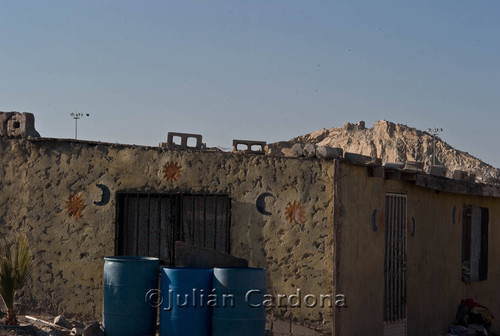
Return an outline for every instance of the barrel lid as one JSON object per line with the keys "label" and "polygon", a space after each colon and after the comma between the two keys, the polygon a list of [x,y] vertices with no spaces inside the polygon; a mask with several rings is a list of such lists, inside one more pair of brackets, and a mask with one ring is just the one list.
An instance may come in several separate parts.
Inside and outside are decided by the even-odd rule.
{"label": "barrel lid", "polygon": [[261,268],[243,267],[215,267],[214,270],[242,270],[257,271],[261,271],[266,270],[265,268]]}
{"label": "barrel lid", "polygon": [[167,270],[214,270],[211,268],[197,267],[193,267],[175,266],[164,266],[166,267],[162,267],[162,269]]}
{"label": "barrel lid", "polygon": [[109,257],[104,257],[104,260],[109,261],[159,261],[159,258],[142,256],[107,256]]}

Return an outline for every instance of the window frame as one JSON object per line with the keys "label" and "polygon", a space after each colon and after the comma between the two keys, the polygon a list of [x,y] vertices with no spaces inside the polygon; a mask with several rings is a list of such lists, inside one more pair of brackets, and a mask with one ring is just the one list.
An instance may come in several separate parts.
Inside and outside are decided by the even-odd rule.
{"label": "window frame", "polygon": [[462,224],[462,282],[467,283],[482,281],[486,281],[488,277],[488,236],[489,214],[489,208],[470,205],[464,205],[463,209]]}

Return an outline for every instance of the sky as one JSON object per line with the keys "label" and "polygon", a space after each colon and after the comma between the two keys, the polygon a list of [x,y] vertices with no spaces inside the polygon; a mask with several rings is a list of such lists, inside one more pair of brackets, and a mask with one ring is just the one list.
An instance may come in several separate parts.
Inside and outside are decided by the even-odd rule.
{"label": "sky", "polygon": [[500,167],[499,145],[500,141],[500,2],[496,0],[469,1],[451,0],[375,1],[371,0],[305,1],[286,0],[176,1],[85,0],[9,1],[0,0],[0,111],[34,112],[37,129],[43,137],[73,138],[75,122],[70,113],[91,114],[78,121],[78,139],[154,146],[166,141],[167,132],[198,133],[209,147],[231,148],[233,139],[254,140],[272,142],[286,140],[324,128],[341,127],[343,123],[365,121],[368,127],[383,119],[421,129],[442,128],[441,138],[455,148],[468,152],[494,166]]}

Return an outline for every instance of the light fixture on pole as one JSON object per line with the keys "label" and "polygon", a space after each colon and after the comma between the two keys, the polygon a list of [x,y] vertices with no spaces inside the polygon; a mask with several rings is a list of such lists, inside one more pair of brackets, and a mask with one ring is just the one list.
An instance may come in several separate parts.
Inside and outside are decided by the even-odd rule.
{"label": "light fixture on pole", "polygon": [[91,114],[75,113],[70,113],[70,116],[74,118],[75,122],[75,139],[77,139],[77,125],[78,119],[79,119],[84,116],[89,117],[90,115]]}
{"label": "light fixture on pole", "polygon": [[432,163],[433,167],[435,165],[436,147],[436,137],[439,133],[443,131],[443,128],[434,128],[432,129],[430,128],[426,130],[433,136],[433,148]]}

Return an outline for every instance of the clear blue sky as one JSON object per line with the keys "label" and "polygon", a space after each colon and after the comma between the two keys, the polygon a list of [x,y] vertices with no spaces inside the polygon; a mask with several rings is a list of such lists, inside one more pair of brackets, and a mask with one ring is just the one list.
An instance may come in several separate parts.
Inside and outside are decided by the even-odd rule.
{"label": "clear blue sky", "polygon": [[27,111],[35,114],[37,127],[42,136],[69,138],[74,137],[74,121],[68,113],[90,113],[90,117],[79,121],[79,136],[83,139],[152,145],[165,140],[168,131],[201,133],[208,146],[231,147],[232,139],[262,140],[270,142],[284,140],[316,130],[364,120],[370,128],[374,121],[384,119],[425,130],[430,127],[444,127],[442,138],[454,147],[466,151],[500,168],[499,146],[500,142],[500,4],[499,0],[352,1],[153,1],[124,0],[108,1],[6,1],[0,0],[0,111]]}

